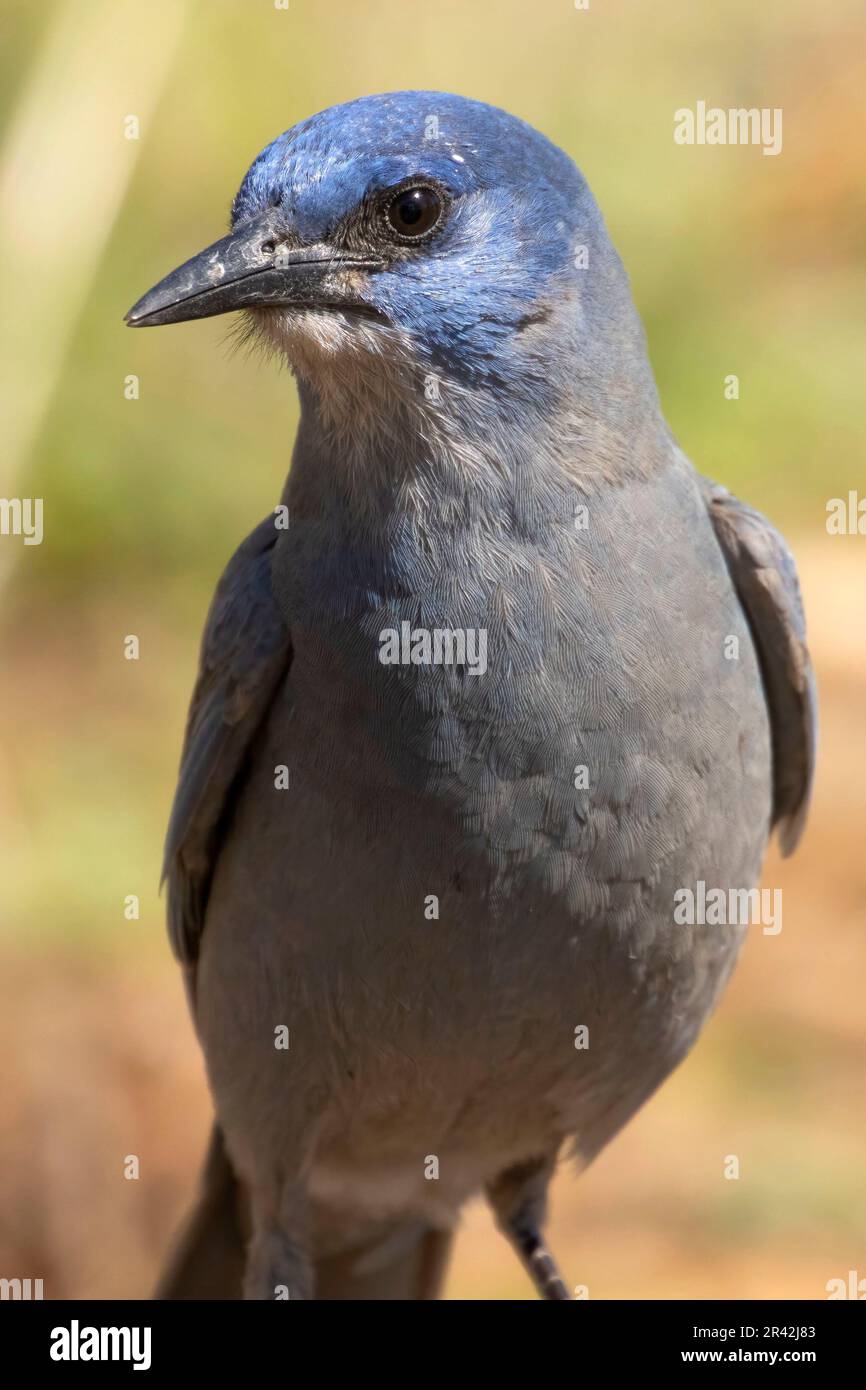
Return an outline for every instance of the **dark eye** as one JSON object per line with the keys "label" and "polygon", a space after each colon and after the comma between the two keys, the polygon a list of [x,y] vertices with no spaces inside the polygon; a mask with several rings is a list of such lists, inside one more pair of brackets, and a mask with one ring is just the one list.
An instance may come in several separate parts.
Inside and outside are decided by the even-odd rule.
{"label": "dark eye", "polygon": [[436,189],[426,186],[417,186],[405,189],[392,200],[387,209],[387,216],[390,227],[403,238],[411,239],[418,238],[432,230],[439,221],[443,211],[443,200],[441,195]]}

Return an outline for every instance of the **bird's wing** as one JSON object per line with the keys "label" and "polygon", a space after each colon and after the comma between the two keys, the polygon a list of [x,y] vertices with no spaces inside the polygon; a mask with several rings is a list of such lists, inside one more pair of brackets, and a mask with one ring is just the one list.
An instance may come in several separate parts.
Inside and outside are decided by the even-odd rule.
{"label": "bird's wing", "polygon": [[174,951],[183,964],[191,966],[197,958],[210,884],[219,848],[220,837],[252,740],[291,661],[290,637],[271,590],[270,559],[278,535],[272,516],[261,523],[235,552],[218,584],[205,625],[198,675],[189,712],[178,783],[166,840],[163,876],[168,885],[168,928]]}
{"label": "bird's wing", "polygon": [[795,848],[804,827],[812,785],[816,744],[816,696],[814,674],[806,643],[805,620],[795,562],[781,534],[759,513],[719,486],[707,483],[706,496],[712,522],[738,596],[747,617],[760,662],[771,721],[773,756],[773,824],[778,827],[781,851],[787,855]]}

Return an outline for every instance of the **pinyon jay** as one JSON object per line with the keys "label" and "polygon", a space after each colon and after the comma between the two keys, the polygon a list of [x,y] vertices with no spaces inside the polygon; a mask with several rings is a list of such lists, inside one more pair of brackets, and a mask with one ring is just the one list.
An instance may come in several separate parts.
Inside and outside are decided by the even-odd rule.
{"label": "pinyon jay", "polygon": [[665,425],[626,277],[585,180],[566,155],[521,121],[477,101],[426,91],[357,99],[301,122],[256,157],[233,203],[230,233],[162,280],[126,316],[130,326],[161,325],[244,309],[250,332],[287,357],[303,409],[282,501],[239,547],[219,583],[207,621],[166,847],[169,933],[184,970],[217,1112],[200,1201],[158,1290],[162,1298],[436,1298],[454,1225],[465,1202],[482,1190],[543,1298],[570,1297],[542,1236],[547,1184],[562,1151],[587,1165],[688,1052],[729,976],[748,923],[678,921],[677,896],[701,883],[736,899],[755,883],[772,827],[790,852],[802,830],[814,764],[814,694],[796,573],[784,541],[763,517],[696,473]]}

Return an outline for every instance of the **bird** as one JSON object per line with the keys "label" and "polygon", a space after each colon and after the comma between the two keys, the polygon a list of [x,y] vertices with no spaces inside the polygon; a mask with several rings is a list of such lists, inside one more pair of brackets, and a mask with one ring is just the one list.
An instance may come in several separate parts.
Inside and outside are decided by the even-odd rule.
{"label": "bird", "polygon": [[765,517],[696,471],[665,422],[629,280],[586,181],[571,158],[523,120],[475,99],[431,90],[358,97],[299,122],[257,155],[233,200],[229,233],[158,282],[126,315],[130,327],[158,326],[240,311],[244,334],[290,364],[302,407],[287,480],[276,504],[228,562],[207,617],[165,848],[168,926],[203,1051],[216,1114],[198,1199],[155,1291],[158,1299],[407,1300],[440,1298],[460,1213],[482,1195],[540,1299],[569,1302],[575,1296],[547,1241],[547,1187],[561,1163],[584,1170],[689,1052],[729,978],[750,922],[737,912],[689,922],[675,905],[699,885],[736,900],[755,885],[772,831],[789,854],[803,831],[815,765],[816,694],[795,563],[783,538]]}

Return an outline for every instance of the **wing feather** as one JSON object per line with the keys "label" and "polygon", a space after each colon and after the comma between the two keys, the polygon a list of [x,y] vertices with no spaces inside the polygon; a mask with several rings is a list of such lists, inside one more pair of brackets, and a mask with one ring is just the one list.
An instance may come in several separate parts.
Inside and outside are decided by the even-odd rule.
{"label": "wing feather", "polygon": [[270,556],[278,534],[270,517],[252,532],[231,559],[217,587],[207,619],[202,644],[199,671],[190,706],[178,783],[166,838],[163,878],[168,884],[168,927],[173,949],[182,962],[191,966],[197,955],[222,830],[244,770],[249,747],[291,662],[291,646],[288,632],[271,591]]}
{"label": "wing feather", "polygon": [[709,485],[707,497],[712,523],[757,648],[771,720],[774,770],[773,822],[778,828],[780,848],[786,856],[796,847],[804,827],[814,775],[817,729],[817,703],[814,674],[806,642],[805,619],[795,561],[781,535],[762,515],[718,485]]}

